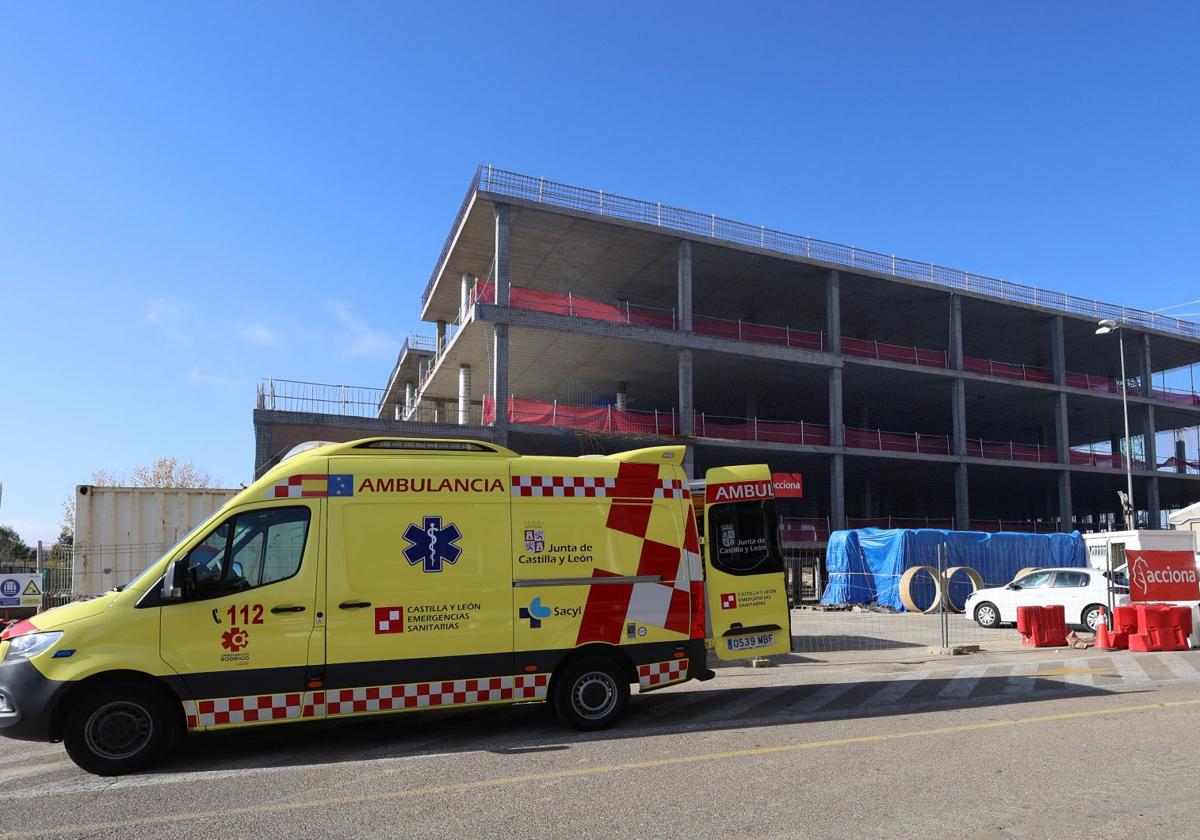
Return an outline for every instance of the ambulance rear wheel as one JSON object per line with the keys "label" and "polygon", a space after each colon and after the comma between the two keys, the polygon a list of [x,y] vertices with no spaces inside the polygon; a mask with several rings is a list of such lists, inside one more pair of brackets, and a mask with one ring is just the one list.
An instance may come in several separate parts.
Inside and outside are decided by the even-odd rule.
{"label": "ambulance rear wheel", "polygon": [[579,730],[588,731],[608,728],[622,714],[629,701],[629,682],[617,664],[605,658],[596,657],[584,659],[570,665],[555,679],[553,701],[557,714],[563,722]]}
{"label": "ambulance rear wheel", "polygon": [[69,756],[79,767],[93,774],[111,776],[135,772],[162,758],[170,748],[177,734],[178,721],[165,697],[151,687],[133,681],[98,686],[82,695],[67,713],[63,728],[63,742]]}

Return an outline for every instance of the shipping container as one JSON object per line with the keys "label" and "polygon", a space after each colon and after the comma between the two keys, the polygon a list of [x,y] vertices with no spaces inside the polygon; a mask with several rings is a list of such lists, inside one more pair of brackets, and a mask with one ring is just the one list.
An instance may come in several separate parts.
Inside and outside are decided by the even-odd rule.
{"label": "shipping container", "polygon": [[176,543],[193,528],[232,498],[240,489],[141,488],[80,485],[76,488],[75,523],[75,545],[71,587],[75,596],[95,596],[127,582]]}

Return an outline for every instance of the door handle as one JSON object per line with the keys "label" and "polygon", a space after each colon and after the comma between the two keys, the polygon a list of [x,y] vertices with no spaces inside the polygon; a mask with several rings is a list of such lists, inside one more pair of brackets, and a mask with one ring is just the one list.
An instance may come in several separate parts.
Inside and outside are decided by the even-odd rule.
{"label": "door handle", "polygon": [[371,602],[359,601],[346,601],[339,604],[339,609],[359,609],[369,607],[371,606]]}
{"label": "door handle", "polygon": [[270,611],[273,613],[288,613],[303,612],[306,608],[303,606],[297,605],[295,606],[280,606],[272,607]]}

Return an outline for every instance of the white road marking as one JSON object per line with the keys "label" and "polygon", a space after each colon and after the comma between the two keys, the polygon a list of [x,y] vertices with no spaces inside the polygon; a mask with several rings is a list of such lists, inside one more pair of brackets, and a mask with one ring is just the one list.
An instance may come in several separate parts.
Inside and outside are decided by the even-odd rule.
{"label": "white road marking", "polygon": [[1033,677],[1040,669],[1040,664],[1036,662],[1017,663],[1012,667],[1002,690],[1002,694],[1007,697],[1019,697],[1028,695],[1033,693],[1036,687],[1036,681]]}
{"label": "white road marking", "polygon": [[352,764],[356,767],[382,765],[446,757],[454,755],[466,756],[471,753],[450,753],[446,752],[384,758],[359,761],[333,762],[176,773],[167,772],[155,774],[125,776],[115,780],[100,778],[83,781],[64,780],[60,782],[44,783],[34,787],[4,789],[0,795],[5,800],[76,794],[118,792],[131,789],[196,782],[207,782],[238,778],[312,770],[327,772],[343,763]]}
{"label": "white road marking", "polygon": [[1141,685],[1150,683],[1151,679],[1146,673],[1127,652],[1115,651],[1110,660],[1124,684],[1133,685]]}
{"label": "white road marking", "polygon": [[961,668],[946,686],[937,695],[938,700],[966,698],[976,686],[987,670],[987,666],[978,665]]}
{"label": "white road marking", "polygon": [[1200,674],[1190,657],[1186,657],[1177,652],[1162,655],[1158,660],[1171,671],[1174,676],[1180,679],[1193,680],[1200,678]]}
{"label": "white road marking", "polygon": [[896,703],[915,689],[919,684],[930,677],[930,671],[916,671],[911,673],[900,676],[889,685],[869,697],[860,706],[864,708],[869,708],[890,705]]}

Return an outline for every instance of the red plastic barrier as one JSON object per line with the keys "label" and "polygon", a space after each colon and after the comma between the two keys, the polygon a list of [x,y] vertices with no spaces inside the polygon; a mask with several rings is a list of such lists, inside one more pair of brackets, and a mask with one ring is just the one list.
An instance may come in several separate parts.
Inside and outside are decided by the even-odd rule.
{"label": "red plastic barrier", "polygon": [[1129,637],[1129,650],[1136,652],[1173,651],[1188,649],[1188,638],[1191,632],[1191,608],[1184,606],[1171,606],[1159,604],[1140,604],[1136,606],[1138,621],[1138,632]]}
{"label": "red plastic barrier", "polygon": [[1109,630],[1106,623],[1097,627],[1096,649],[1121,650],[1129,649],[1129,637],[1137,632],[1138,622],[1136,606],[1116,606],[1113,612],[1113,630]]}
{"label": "red plastic barrier", "polygon": [[1065,608],[1059,604],[1049,606],[1018,606],[1017,624],[1018,632],[1022,635],[1022,645],[1034,647],[1059,647],[1066,646],[1066,639],[1068,632],[1065,622]]}

